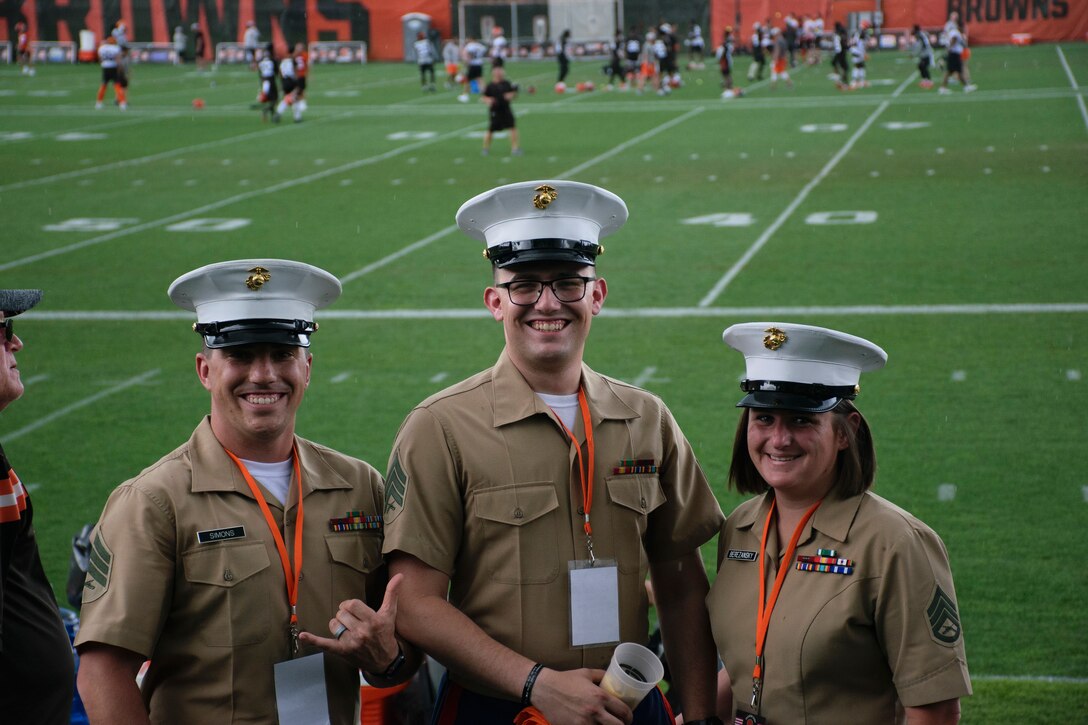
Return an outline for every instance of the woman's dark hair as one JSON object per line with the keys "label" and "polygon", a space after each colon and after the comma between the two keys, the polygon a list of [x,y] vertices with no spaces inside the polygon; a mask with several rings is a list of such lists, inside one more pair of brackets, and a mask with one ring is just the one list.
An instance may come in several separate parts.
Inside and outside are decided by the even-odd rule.
{"label": "woman's dark hair", "polygon": [[[844,498],[856,495],[869,489],[875,480],[876,456],[871,430],[865,418],[850,400],[843,399],[829,412],[833,417],[833,425],[836,431],[846,436],[848,443],[847,447],[839,452],[836,464],[835,479],[832,489]],[[747,442],[747,433],[749,418],[752,409],[746,407],[738,423],[734,439],[732,458],[729,471],[729,483],[737,492],[747,494],[762,494],[770,488],[750,458]],[[847,420],[852,413],[858,413],[859,423],[856,430]]]}

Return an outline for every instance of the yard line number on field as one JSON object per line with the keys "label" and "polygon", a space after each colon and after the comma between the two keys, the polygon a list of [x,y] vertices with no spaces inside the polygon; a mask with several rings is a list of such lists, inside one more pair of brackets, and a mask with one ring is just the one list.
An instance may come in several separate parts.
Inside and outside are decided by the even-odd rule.
{"label": "yard line number on field", "polygon": [[[174,157],[179,155],[225,145],[232,145],[275,133],[278,129],[272,128],[208,142],[177,148],[151,155],[119,161],[98,166],[70,171],[4,185],[0,185],[0,192],[4,192],[57,182],[121,168],[140,165]],[[150,120],[160,121],[163,117],[156,117]]]}
{"label": "yard line number on field", "polygon": [[699,303],[699,307],[709,307],[722,293],[731,282],[741,273],[748,263],[762,248],[782,225],[804,201],[808,196],[852,148],[857,141],[886,109],[915,78],[916,74],[912,73],[892,94],[890,99],[884,100],[825,166],[801,191],[787,207],[715,285]]}
{"label": "yard line number on field", "polygon": [[[61,173],[22,181],[0,186],[0,192],[10,191],[67,180],[127,167],[145,164],[189,153],[251,140],[282,131],[274,127],[202,143],[179,147],[159,153]],[[180,116],[175,112],[161,115],[139,117],[141,121],[159,121]],[[336,120],[357,115],[355,109],[330,116],[327,120]],[[99,126],[95,128],[104,128],[107,126]]]}
{"label": "yard line number on field", "polygon": [[483,124],[475,123],[469,126],[432,138],[405,145],[377,155],[358,160],[306,176],[288,180],[263,188],[240,194],[167,217],[122,229],[75,243],[11,261],[0,265],[2,271],[109,241],[138,232],[177,222],[245,200],[274,193],[337,175],[391,158],[443,140],[460,136]]}

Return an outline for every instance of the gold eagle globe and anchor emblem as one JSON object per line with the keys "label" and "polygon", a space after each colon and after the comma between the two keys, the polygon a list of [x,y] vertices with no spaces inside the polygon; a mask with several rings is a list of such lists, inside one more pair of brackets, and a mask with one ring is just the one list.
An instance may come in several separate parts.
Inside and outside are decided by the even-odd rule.
{"label": "gold eagle globe and anchor emblem", "polygon": [[266,283],[271,279],[271,272],[264,267],[258,266],[249,270],[250,276],[245,280],[245,284],[250,290],[257,291]]}
{"label": "gold eagle globe and anchor emblem", "polygon": [[542,210],[546,208],[557,199],[558,193],[555,188],[545,184],[537,187],[534,191],[537,192],[534,196],[532,201],[535,208]]}
{"label": "gold eagle globe and anchor emblem", "polygon": [[771,327],[765,330],[765,335],[763,339],[763,346],[770,350],[776,351],[789,340],[784,331],[775,327]]}

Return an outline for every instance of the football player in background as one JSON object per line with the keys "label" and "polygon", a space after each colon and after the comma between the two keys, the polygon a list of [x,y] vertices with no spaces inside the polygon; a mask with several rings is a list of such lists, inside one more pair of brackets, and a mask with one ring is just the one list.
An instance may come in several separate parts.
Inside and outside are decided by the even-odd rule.
{"label": "football player in background", "polygon": [[30,38],[27,24],[23,22],[19,22],[15,24],[16,42],[16,51],[17,59],[21,67],[21,73],[25,75],[34,76],[35,72],[32,55],[30,47]]}
{"label": "football player in background", "polygon": [[126,90],[127,84],[121,66],[124,51],[114,36],[110,35],[106,37],[98,49],[98,57],[102,71],[102,81],[98,91],[95,106],[96,110],[102,110],[108,84],[112,83],[117,104],[122,112],[128,109]]}

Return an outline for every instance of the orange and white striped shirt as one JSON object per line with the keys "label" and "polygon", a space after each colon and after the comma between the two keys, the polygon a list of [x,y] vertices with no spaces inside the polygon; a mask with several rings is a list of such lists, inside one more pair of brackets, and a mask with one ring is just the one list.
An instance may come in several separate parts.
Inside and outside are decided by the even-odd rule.
{"label": "orange and white striped shirt", "polygon": [[0,479],[0,523],[9,523],[20,520],[27,506],[27,493],[16,473],[9,467],[4,477]]}

